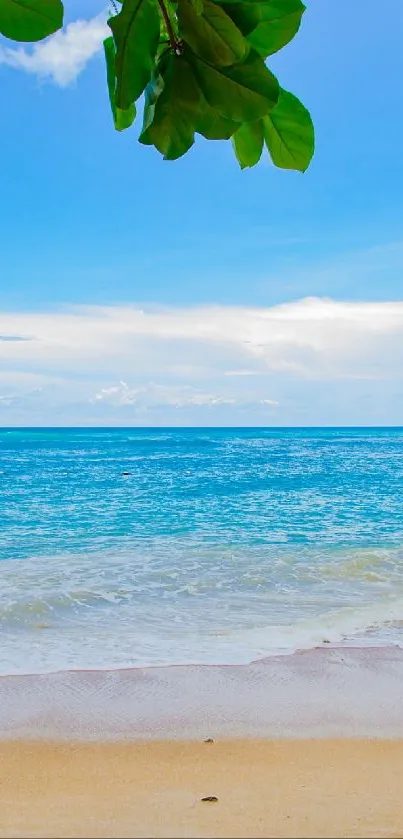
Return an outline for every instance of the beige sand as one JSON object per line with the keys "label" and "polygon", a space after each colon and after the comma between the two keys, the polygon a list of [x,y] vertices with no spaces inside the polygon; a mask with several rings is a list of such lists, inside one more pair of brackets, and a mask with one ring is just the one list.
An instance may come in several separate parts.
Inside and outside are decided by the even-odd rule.
{"label": "beige sand", "polygon": [[[114,744],[65,744],[14,742],[0,742],[0,837],[213,837],[403,837],[403,741],[347,740],[296,741],[232,740],[209,744],[202,742],[157,742]],[[202,803],[201,798],[210,795],[218,796],[218,803]]]}

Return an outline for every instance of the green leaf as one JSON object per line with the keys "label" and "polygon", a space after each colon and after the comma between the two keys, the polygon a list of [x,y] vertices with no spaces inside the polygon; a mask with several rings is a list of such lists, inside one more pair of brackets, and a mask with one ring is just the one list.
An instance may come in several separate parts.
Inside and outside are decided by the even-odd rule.
{"label": "green leaf", "polygon": [[190,47],[195,54],[209,63],[219,66],[229,66],[243,59],[248,50],[248,46],[242,34],[232,20],[220,6],[210,0],[204,0],[202,11],[197,14],[190,0],[179,0],[178,13],[179,35]]}
{"label": "green leaf", "polygon": [[199,112],[197,116],[196,127],[196,131],[207,139],[212,140],[227,140],[232,137],[239,127],[239,123],[234,122],[222,116],[213,110],[202,96]]}
{"label": "green leaf", "polygon": [[155,0],[124,0],[121,12],[117,15],[110,18],[108,22],[113,34],[116,47],[115,71],[117,80],[115,98],[117,107],[125,112],[139,97],[150,80],[152,74],[160,33],[160,19],[157,5]]}
{"label": "green leaf", "polygon": [[210,106],[220,115],[234,122],[241,123],[255,120],[264,116],[277,103],[279,91],[278,81],[266,66],[262,58],[252,51],[244,63],[227,68],[220,68],[214,67],[200,60],[196,56],[189,54],[195,70],[195,75],[204,96]]}
{"label": "green leaf", "polygon": [[110,103],[114,121],[116,123],[116,108],[115,93],[116,87],[115,64],[115,58],[116,52],[113,37],[111,36],[104,40],[103,45],[106,64],[107,82]]}
{"label": "green leaf", "polygon": [[281,49],[292,40],[299,30],[305,7],[300,0],[277,0],[277,3],[266,4],[267,8],[263,13],[265,15],[261,22],[257,26],[249,35],[247,40],[253,48],[263,56],[266,57],[276,52]]}
{"label": "green leaf", "polygon": [[241,168],[252,167],[258,163],[261,157],[264,142],[263,125],[262,119],[251,123],[245,123],[240,126],[232,138],[233,145],[236,156]]}
{"label": "green leaf", "polygon": [[231,0],[225,0],[224,8],[247,39],[248,43],[262,56],[266,57],[276,52],[289,43],[299,30],[305,7],[301,0],[243,0],[239,2],[231,2]]}
{"label": "green leaf", "polygon": [[156,103],[164,87],[164,83],[162,74],[166,65],[166,61],[168,60],[168,53],[165,59],[162,59],[157,68],[156,74],[151,80],[145,90],[145,99],[143,119],[143,126],[140,141],[145,144],[152,144],[152,141],[147,141],[147,130],[152,124],[154,117]]}
{"label": "green leaf", "polygon": [[304,172],[308,167],[314,152],[314,129],[309,112],[295,96],[289,92],[281,89],[277,106],[263,119],[264,138],[274,164],[280,168],[296,170]]}
{"label": "green leaf", "polygon": [[63,5],[61,0],[0,0],[0,32],[3,36],[17,41],[26,42],[39,41],[60,29],[63,23]]}
{"label": "green leaf", "polygon": [[135,119],[136,115],[136,107],[134,103],[127,109],[123,110],[118,108],[116,110],[116,117],[114,123],[117,131],[123,131],[129,128],[133,123]]}
{"label": "green leaf", "polygon": [[158,88],[147,94],[146,106],[144,116],[144,127],[139,139],[141,143],[152,144],[163,154],[165,159],[174,160],[185,154],[193,144],[200,101],[200,92],[196,83],[193,71],[185,56],[170,53],[162,70]]}
{"label": "green leaf", "polygon": [[[178,81],[179,97],[178,104],[183,112],[182,116],[187,114],[189,122],[193,130],[208,139],[213,140],[229,139],[239,127],[238,123],[232,122],[213,110],[204,98],[195,78],[193,68],[189,64],[184,55],[177,65],[179,70],[184,67],[189,77],[188,85],[190,95],[186,99],[191,103],[190,108],[182,99],[182,95],[185,91],[181,90],[180,77]],[[155,75],[145,90],[145,102],[143,126],[140,142],[147,144],[153,144],[152,133],[148,131],[153,122],[157,102],[163,91],[165,74],[172,59],[172,51],[168,50],[161,58]],[[159,118],[159,108],[157,114],[157,123]]]}
{"label": "green leaf", "polygon": [[221,6],[231,18],[245,37],[249,35],[261,21],[261,14],[262,8],[265,4],[261,3],[257,0],[253,3],[245,1],[235,3],[229,2],[223,3]]}
{"label": "green leaf", "polygon": [[202,13],[203,9],[204,1],[202,0],[190,0],[191,3],[197,14],[199,15]]}
{"label": "green leaf", "polygon": [[108,90],[110,103],[115,127],[117,131],[122,131],[130,127],[134,121],[136,114],[136,110],[134,102],[127,110],[122,110],[116,107],[115,94],[116,87],[115,64],[115,58],[116,52],[113,37],[111,36],[104,40],[104,49],[106,62]]}

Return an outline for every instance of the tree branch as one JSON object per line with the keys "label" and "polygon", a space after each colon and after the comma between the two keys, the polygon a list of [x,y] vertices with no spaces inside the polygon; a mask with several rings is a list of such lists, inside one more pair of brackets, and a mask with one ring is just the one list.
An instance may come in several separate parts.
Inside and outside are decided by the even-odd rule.
{"label": "tree branch", "polygon": [[182,51],[181,46],[175,35],[168,11],[165,5],[164,0],[157,0],[162,14],[169,38],[171,48],[175,51],[176,54],[180,55]]}

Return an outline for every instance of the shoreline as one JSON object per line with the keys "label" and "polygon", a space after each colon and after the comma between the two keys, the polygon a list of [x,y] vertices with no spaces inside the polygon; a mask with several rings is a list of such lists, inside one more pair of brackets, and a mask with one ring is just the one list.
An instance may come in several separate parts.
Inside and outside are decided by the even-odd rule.
{"label": "shoreline", "polygon": [[167,740],[200,740],[206,737],[235,738],[305,738],[354,737],[391,738],[403,736],[403,650],[399,647],[327,647],[259,660],[247,665],[172,665],[165,667],[88,671],[62,671],[50,674],[0,676],[0,741],[19,739],[88,741]]}
{"label": "shoreline", "polygon": [[290,657],[332,651],[349,652],[358,650],[376,654],[385,650],[403,650],[403,644],[393,643],[373,643],[361,644],[348,641],[342,642],[329,642],[309,647],[305,647],[266,654],[244,662],[202,662],[198,661],[182,662],[156,663],[121,666],[106,665],[105,667],[65,667],[39,671],[27,671],[15,673],[0,673],[0,679],[23,678],[30,678],[42,676],[56,676],[62,674],[77,674],[130,673],[189,668],[243,668],[255,665],[264,664]]}
{"label": "shoreline", "polygon": [[[403,814],[401,806],[401,778],[403,771],[403,740],[297,740],[228,739],[211,743],[192,741],[164,741],[115,743],[29,742],[23,740],[0,743],[0,763],[2,770],[2,794],[0,802],[0,837],[17,839],[78,838],[111,839],[115,837],[169,839],[174,837],[232,839],[240,837],[292,839],[346,837],[393,839],[403,836]],[[212,795],[218,800],[202,801]]]}

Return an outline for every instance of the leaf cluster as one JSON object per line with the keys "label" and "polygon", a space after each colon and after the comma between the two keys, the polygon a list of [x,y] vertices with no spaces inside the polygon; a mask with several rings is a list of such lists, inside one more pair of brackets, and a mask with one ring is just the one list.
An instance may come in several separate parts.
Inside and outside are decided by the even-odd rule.
{"label": "leaf cluster", "polygon": [[[142,97],[144,102],[143,123],[139,139],[141,143],[154,146],[168,160],[178,159],[192,147],[197,133],[210,140],[231,139],[237,160],[242,168],[256,165],[266,147],[276,167],[306,171],[314,151],[314,131],[309,112],[295,96],[282,88],[267,64],[267,59],[288,44],[298,32],[305,7],[301,0],[116,0],[108,24],[112,33],[104,42],[109,96],[115,128],[120,132],[131,126],[136,117],[138,100]],[[38,41],[62,27],[63,7],[61,0],[0,0],[0,33],[17,41]]]}

